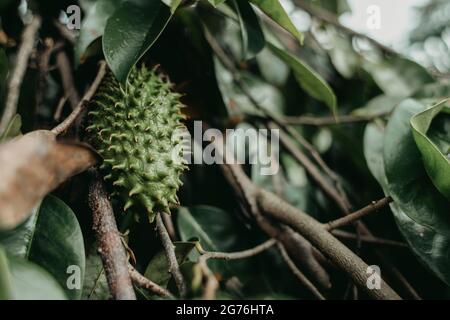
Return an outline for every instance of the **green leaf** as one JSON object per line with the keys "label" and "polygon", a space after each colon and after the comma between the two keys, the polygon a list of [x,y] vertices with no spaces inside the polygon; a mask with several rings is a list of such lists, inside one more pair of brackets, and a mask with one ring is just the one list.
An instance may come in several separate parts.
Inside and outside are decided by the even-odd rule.
{"label": "green leaf", "polygon": [[244,59],[250,59],[254,57],[264,48],[265,44],[265,40],[263,32],[261,28],[259,20],[253,9],[250,4],[246,1],[238,0],[233,0],[232,3],[237,13],[240,26],[242,42],[243,56]]}
{"label": "green leaf", "polygon": [[0,300],[8,300],[12,299],[13,295],[13,291],[11,281],[11,276],[9,271],[9,267],[8,260],[6,254],[6,252],[2,246],[0,246]]}
{"label": "green leaf", "polygon": [[162,0],[162,2],[166,4],[170,9],[171,13],[174,14],[180,4],[181,4],[182,0]]}
{"label": "green leaf", "polygon": [[296,79],[303,90],[316,99],[325,103],[335,115],[337,107],[336,97],[330,86],[323,80],[321,76],[296,57],[282,49],[270,43],[268,43],[271,50],[287,64],[292,68]]}
{"label": "green leaf", "polygon": [[94,251],[87,255],[86,261],[85,276],[81,299],[86,300],[109,300],[111,297],[103,265],[101,258],[97,252]]}
{"label": "green leaf", "polygon": [[432,107],[413,116],[410,121],[413,132],[413,136],[418,148],[421,153],[425,168],[429,176],[437,189],[450,201],[450,160],[447,154],[450,154],[450,116],[447,114],[442,114],[446,121],[445,129],[448,130],[442,134],[448,141],[443,140],[445,145],[445,152],[443,147],[441,150],[427,135],[427,133],[432,123],[433,119],[437,117],[442,110],[446,107],[448,100],[446,100],[437,104]]}
{"label": "green leaf", "polygon": [[[262,115],[262,112],[257,109],[243,91],[236,84],[231,73],[223,66],[219,59],[214,56],[215,73],[219,88],[225,105],[230,116],[246,114],[258,115]],[[272,113],[281,114],[284,108],[284,98],[280,91],[275,87],[265,82],[261,79],[249,72],[242,71],[240,74],[242,82],[243,82],[254,99],[256,99],[259,105],[266,110]]]}
{"label": "green leaf", "polygon": [[372,116],[390,113],[403,99],[402,97],[395,97],[382,94],[375,97],[368,101],[364,107],[356,109],[351,113],[356,116]]}
{"label": "green leaf", "polygon": [[[149,263],[145,271],[144,276],[161,286],[166,287],[170,280],[172,276],[169,272],[169,264],[164,251],[161,251],[154,256]],[[189,255],[195,247],[196,242],[174,242],[175,248],[175,254],[179,265],[186,261]]]}
{"label": "green leaf", "polygon": [[16,114],[13,118],[8,125],[6,129],[0,136],[0,143],[11,139],[17,136],[21,135],[21,131],[22,121],[20,114]]}
{"label": "green leaf", "polygon": [[262,11],[279,25],[290,33],[299,40],[300,43],[303,43],[304,35],[300,33],[292,22],[282,6],[278,0],[251,0],[249,1],[259,7]]}
{"label": "green leaf", "polygon": [[210,3],[215,7],[225,2],[227,0],[208,0],[209,4]]}
{"label": "green leaf", "polygon": [[388,124],[384,139],[384,149],[383,153],[388,192],[395,202],[391,207],[400,229],[411,247],[416,254],[436,275],[450,285],[450,217],[448,210],[450,203],[436,188],[426,173],[421,155],[414,140],[410,124],[411,117],[425,109],[424,105],[414,100],[406,100],[397,107]]}
{"label": "green leaf", "polygon": [[123,3],[107,21],[103,38],[103,49],[107,63],[118,80],[123,83],[125,82],[131,69],[135,64],[156,41],[168,23],[171,17],[170,9],[166,5],[160,1],[153,1],[135,0],[135,1]]}
{"label": "green leaf", "polygon": [[66,300],[65,294],[55,279],[42,268],[34,264],[23,259],[7,255],[5,250],[0,245],[0,297],[5,299],[28,300]]}
{"label": "green leaf", "polygon": [[367,61],[363,66],[372,76],[377,84],[387,95],[405,97],[409,97],[423,86],[434,81],[434,80],[424,67],[408,59],[396,56],[392,58],[379,61],[380,62],[371,62]]}
{"label": "green leaf", "polygon": [[388,189],[387,186],[388,185],[384,167],[383,156],[384,142],[385,128],[385,124],[381,121],[373,123],[369,123],[366,127],[364,135],[364,154],[369,170],[385,192],[386,194]]}
{"label": "green leaf", "polygon": [[[218,208],[206,206],[198,206],[189,208],[180,207],[177,218],[177,224],[181,240],[188,241],[194,238],[198,240],[203,248],[207,251],[231,252],[251,248],[254,243],[249,243],[249,232],[236,217]],[[225,277],[231,275],[231,270],[236,271],[236,275],[243,276],[245,272],[248,273],[248,260],[236,261],[210,260],[208,263],[213,271],[220,273]]]}
{"label": "green leaf", "polygon": [[[70,208],[57,198],[52,196],[47,196],[38,209],[34,209],[34,214],[22,225],[15,230],[1,236],[0,241],[12,255],[27,259],[39,265],[49,272],[59,283],[65,290],[69,299],[79,299],[81,295],[85,269],[85,257],[83,237],[76,217]],[[78,266],[80,273],[80,289],[69,289],[67,285],[68,278],[72,275],[68,273],[68,266]]]}
{"label": "green leaf", "polygon": [[266,47],[256,56],[256,60],[258,64],[259,69],[263,78],[268,82],[273,85],[280,87],[284,86],[284,85],[288,79],[290,71],[289,67],[276,55]]}
{"label": "green leaf", "polygon": [[103,35],[108,18],[110,17],[124,0],[98,0],[89,9],[82,23],[81,29],[75,45],[75,59],[77,65],[85,60],[91,55],[92,49],[94,46],[93,42],[98,39]]}

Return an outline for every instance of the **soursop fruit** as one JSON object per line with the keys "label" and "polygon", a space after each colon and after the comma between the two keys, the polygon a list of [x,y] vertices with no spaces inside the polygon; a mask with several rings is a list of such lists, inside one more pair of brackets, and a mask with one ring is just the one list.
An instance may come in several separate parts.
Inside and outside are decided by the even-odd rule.
{"label": "soursop fruit", "polygon": [[180,177],[186,165],[182,158],[181,138],[175,132],[186,129],[181,121],[185,117],[179,112],[182,105],[179,100],[180,95],[171,91],[171,83],[154,69],[150,70],[144,67],[136,68],[131,71],[126,85],[120,84],[111,73],[105,77],[89,107],[87,134],[89,141],[103,158],[103,162],[100,167],[106,181],[110,184],[113,196],[117,196],[123,202],[125,211],[132,207],[133,213],[143,209],[147,212],[151,223],[158,212],[170,212],[169,206],[180,204],[176,194],[182,183]]}

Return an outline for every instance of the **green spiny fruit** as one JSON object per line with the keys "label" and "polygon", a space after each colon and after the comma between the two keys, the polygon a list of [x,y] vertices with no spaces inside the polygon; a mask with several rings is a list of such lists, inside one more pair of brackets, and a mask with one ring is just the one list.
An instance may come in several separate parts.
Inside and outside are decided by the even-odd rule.
{"label": "green spiny fruit", "polygon": [[[126,85],[120,85],[111,73],[106,76],[91,104],[88,119],[89,125],[87,129],[89,141],[103,158],[103,162],[100,168],[104,175],[104,179],[110,183],[114,192],[123,202],[125,211],[132,207],[143,208],[148,212],[150,222],[154,219],[155,213],[160,212],[170,213],[169,206],[179,203],[176,193],[182,183],[180,179],[181,173],[186,167],[183,161],[179,161],[182,154],[181,139],[175,136],[176,130],[185,129],[181,121],[184,117],[180,112],[181,104],[179,100],[180,95],[171,91],[171,83],[155,71],[142,68],[133,68]],[[177,157],[173,157],[174,150],[177,150]]]}

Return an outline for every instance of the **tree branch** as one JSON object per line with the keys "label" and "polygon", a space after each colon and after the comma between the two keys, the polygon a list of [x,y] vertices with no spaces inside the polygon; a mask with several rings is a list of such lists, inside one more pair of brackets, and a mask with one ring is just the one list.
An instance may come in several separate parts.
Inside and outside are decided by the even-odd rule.
{"label": "tree branch", "polygon": [[57,135],[59,135],[67,130],[73,123],[81,113],[84,109],[86,105],[95,94],[102,80],[106,73],[106,62],[101,60],[99,70],[96,77],[94,81],[90,87],[76,107],[68,117],[64,121],[54,128],[51,131]]}
{"label": "tree branch", "polygon": [[365,216],[377,211],[382,208],[383,208],[394,200],[390,197],[386,197],[380,200],[375,201],[367,206],[353,213],[351,213],[343,217],[329,222],[324,225],[324,228],[329,231],[345,226],[358,220]]}
{"label": "tree branch", "polygon": [[61,50],[56,55],[56,61],[60,75],[62,80],[64,91],[65,92],[64,96],[68,98],[73,111],[78,106],[80,99],[78,92],[74,84],[74,80],[73,78],[71,65],[66,53]]}
{"label": "tree branch", "polygon": [[237,260],[248,258],[257,255],[262,252],[272,247],[277,241],[275,239],[271,239],[255,247],[250,249],[237,252],[228,253],[220,252],[211,252],[205,251],[199,246],[196,248],[205,260],[212,259]]}
{"label": "tree branch", "polygon": [[156,224],[157,230],[165,252],[169,265],[169,271],[172,275],[174,279],[178,289],[181,297],[185,297],[187,292],[187,288],[182,274],[179,268],[179,265],[175,253],[175,248],[166,229],[161,217],[161,214],[156,214]]}
{"label": "tree branch", "polygon": [[389,246],[403,248],[408,248],[407,244],[405,243],[387,239],[377,237],[373,236],[363,235],[357,236],[359,235],[349,232],[348,232],[341,230],[332,230],[331,233],[335,236],[339,238],[345,239],[358,240],[358,238],[363,242],[368,243]]}
{"label": "tree branch", "polygon": [[112,206],[110,202],[105,188],[97,172],[92,170],[93,179],[89,188],[89,202],[93,215],[93,228],[96,234],[99,248],[99,253],[102,259],[109,287],[113,298],[117,300],[136,300],[128,268],[127,256],[121,240],[119,232],[116,223]]}
{"label": "tree branch", "polygon": [[163,297],[174,298],[172,294],[167,290],[163,288],[157,284],[148,279],[140,273],[130,264],[128,266],[130,275],[132,282],[138,286],[146,289],[151,292],[155,294]]}
{"label": "tree branch", "polygon": [[4,132],[17,111],[17,105],[19,98],[21,85],[27,69],[29,59],[34,47],[35,37],[41,25],[41,16],[35,15],[32,21],[25,29],[22,35],[22,42],[17,55],[17,59],[15,63],[15,67],[11,75],[8,85],[8,92],[5,104],[5,106],[2,118],[0,122],[0,134]]}

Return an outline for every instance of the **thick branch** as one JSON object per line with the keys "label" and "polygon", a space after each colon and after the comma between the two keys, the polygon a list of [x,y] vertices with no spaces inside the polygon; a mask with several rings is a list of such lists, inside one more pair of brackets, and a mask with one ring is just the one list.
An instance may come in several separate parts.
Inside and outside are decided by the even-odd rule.
{"label": "thick branch", "polygon": [[93,228],[96,234],[99,247],[99,253],[102,259],[109,287],[113,298],[117,300],[136,300],[128,268],[127,256],[121,240],[119,232],[116,223],[112,206],[110,202],[105,188],[97,173],[93,170],[93,180],[89,188],[89,204],[92,210],[93,216]]}
{"label": "thick branch", "polygon": [[179,265],[175,253],[175,248],[166,229],[161,217],[160,214],[156,214],[156,224],[157,230],[161,240],[169,265],[169,271],[172,275],[174,279],[178,289],[181,297],[185,297],[187,292],[186,284],[184,280],[183,276],[179,268]]}
{"label": "thick branch", "polygon": [[306,238],[327,257],[337,266],[347,273],[353,280],[358,285],[370,295],[378,299],[401,299],[382,279],[381,290],[369,290],[366,285],[367,278],[366,274],[368,266],[360,258],[344,245],[335,238],[318,222],[311,217],[288,204],[271,193],[261,189],[256,195],[258,203],[262,211],[268,215],[290,226],[299,232]]}
{"label": "thick branch", "polygon": [[36,33],[37,33],[41,25],[41,16],[35,15],[32,21],[25,29],[22,35],[22,42],[17,55],[17,59],[15,63],[15,67],[10,78],[8,85],[8,92],[5,105],[3,116],[0,122],[0,134],[4,132],[17,110],[17,105],[19,98],[21,85],[28,65],[28,61],[34,47]]}
{"label": "thick branch", "polygon": [[382,208],[383,208],[391,202],[393,201],[391,197],[386,197],[380,200],[375,201],[367,206],[353,213],[347,215],[343,217],[329,222],[324,225],[324,228],[329,231],[345,226],[358,220],[365,216],[377,211]]}
{"label": "thick branch", "polygon": [[94,95],[98,88],[102,80],[106,73],[106,62],[101,60],[99,70],[96,77],[94,81],[88,90],[85,94],[83,98],[72,112],[64,121],[54,128],[53,127],[52,132],[58,135],[66,131],[73,123],[81,113],[84,109],[86,105]]}

